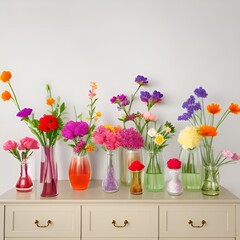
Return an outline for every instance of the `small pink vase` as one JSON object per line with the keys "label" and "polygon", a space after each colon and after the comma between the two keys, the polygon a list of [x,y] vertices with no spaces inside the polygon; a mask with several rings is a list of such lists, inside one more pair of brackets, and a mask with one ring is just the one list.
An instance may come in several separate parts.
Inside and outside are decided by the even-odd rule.
{"label": "small pink vase", "polygon": [[19,192],[28,192],[32,191],[33,187],[33,183],[31,178],[28,173],[28,164],[25,158],[21,163],[20,177],[19,178],[16,184],[16,190]]}

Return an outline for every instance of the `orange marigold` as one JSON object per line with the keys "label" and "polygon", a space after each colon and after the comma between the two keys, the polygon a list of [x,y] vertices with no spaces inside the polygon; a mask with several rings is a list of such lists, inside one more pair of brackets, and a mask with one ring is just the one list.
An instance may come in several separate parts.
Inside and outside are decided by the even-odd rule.
{"label": "orange marigold", "polygon": [[4,82],[7,82],[11,79],[12,75],[10,71],[3,71],[0,77],[0,80]]}
{"label": "orange marigold", "polygon": [[236,114],[240,113],[240,106],[238,104],[232,103],[231,104],[229,107],[229,109],[232,113],[238,115]]}
{"label": "orange marigold", "polygon": [[217,132],[215,127],[214,126],[210,126],[204,125],[206,126],[200,126],[198,130],[199,135],[204,136],[212,136],[212,137],[217,135]]}
{"label": "orange marigold", "polygon": [[88,152],[92,152],[94,150],[94,146],[90,144],[89,143],[86,147],[86,149]]}
{"label": "orange marigold", "polygon": [[47,98],[46,103],[48,105],[52,106],[52,105],[55,101],[52,97],[48,97],[50,98]]}
{"label": "orange marigold", "polygon": [[12,97],[10,92],[9,91],[5,91],[1,94],[1,98],[5,101],[7,101],[11,99]]}
{"label": "orange marigold", "polygon": [[212,104],[207,105],[207,111],[211,114],[216,114],[220,113],[221,109],[219,104],[212,103]]}

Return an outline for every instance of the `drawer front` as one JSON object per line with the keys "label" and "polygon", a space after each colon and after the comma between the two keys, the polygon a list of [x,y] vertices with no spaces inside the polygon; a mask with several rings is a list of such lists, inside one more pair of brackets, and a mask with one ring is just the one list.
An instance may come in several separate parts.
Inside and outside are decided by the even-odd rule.
{"label": "drawer front", "polygon": [[160,237],[211,237],[215,237],[228,238],[235,237],[235,206],[225,206],[221,205],[217,206],[203,205],[195,205],[181,206],[169,205],[167,206],[160,206],[160,213],[159,217],[160,227]]}
{"label": "drawer front", "polygon": [[[197,238],[193,237],[195,238],[187,238],[187,240],[235,240],[235,238]],[[184,240],[186,239],[180,238],[159,238],[159,240]]]}
{"label": "drawer front", "polygon": [[66,237],[62,238],[44,238],[46,237],[42,238],[38,238],[36,239],[35,237],[33,238],[26,238],[28,239],[24,238],[5,238],[5,240],[75,240],[79,240],[81,238],[64,238]]}
{"label": "drawer front", "polygon": [[[124,238],[129,237],[134,238],[144,238],[142,239],[157,238],[158,236],[158,206],[154,205],[150,206],[146,205],[93,205],[89,206],[82,206],[82,218],[84,219],[82,227],[82,238],[94,238],[96,237],[101,238]],[[115,225],[114,227],[113,221],[115,221]],[[128,220],[128,223],[124,222]]]}
{"label": "drawer front", "polygon": [[4,207],[2,204],[0,207],[0,240],[3,240],[4,238]]}
{"label": "drawer front", "polygon": [[[21,206],[12,205],[10,206],[6,206],[6,220],[5,233],[6,237],[58,237],[62,238],[67,237],[80,237],[80,217],[81,211],[80,206],[63,206],[65,205],[57,206],[47,205]],[[47,223],[50,219],[51,223]]]}
{"label": "drawer front", "polygon": [[240,240],[240,205],[238,205],[237,208],[236,215],[237,213],[236,218],[236,229],[237,237],[239,237],[239,240]]}

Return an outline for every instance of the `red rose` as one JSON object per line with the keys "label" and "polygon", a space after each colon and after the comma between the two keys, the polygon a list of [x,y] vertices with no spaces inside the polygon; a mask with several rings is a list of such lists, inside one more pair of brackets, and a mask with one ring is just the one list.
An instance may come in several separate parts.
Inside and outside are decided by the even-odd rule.
{"label": "red rose", "polygon": [[167,163],[167,167],[170,169],[177,169],[181,168],[181,161],[175,158],[171,158],[173,159],[169,159]]}
{"label": "red rose", "polygon": [[142,171],[144,167],[144,166],[140,161],[136,160],[135,161],[134,160],[128,168],[130,171]]}
{"label": "red rose", "polygon": [[45,115],[41,118],[40,118],[38,127],[39,129],[40,130],[44,132],[49,132],[54,130],[58,128],[59,124],[58,125],[58,121],[56,117],[52,115]]}

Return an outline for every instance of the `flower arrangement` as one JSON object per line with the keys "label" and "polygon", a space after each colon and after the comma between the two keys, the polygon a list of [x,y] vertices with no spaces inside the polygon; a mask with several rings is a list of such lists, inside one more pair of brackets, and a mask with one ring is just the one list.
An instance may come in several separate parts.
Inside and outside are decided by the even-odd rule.
{"label": "flower arrangement", "polygon": [[13,140],[9,140],[4,143],[3,148],[4,150],[9,152],[11,154],[21,163],[25,161],[32,155],[33,151],[30,150],[34,150],[39,149],[39,142],[34,139],[29,137],[25,137],[21,139],[19,143]]}
{"label": "flower arrangement", "polygon": [[181,167],[181,161],[180,160],[176,158],[171,158],[173,159],[169,159],[167,162],[167,167],[170,169],[180,169]]}
{"label": "flower arrangement", "polygon": [[5,101],[12,100],[16,106],[18,110],[16,116],[26,123],[30,130],[37,138],[42,146],[53,146],[56,142],[60,135],[61,130],[63,126],[62,114],[65,110],[65,103],[60,103],[60,97],[55,100],[52,96],[50,86],[46,84],[46,89],[47,95],[46,104],[50,107],[49,114],[44,114],[40,119],[36,119],[32,109],[30,108],[21,108],[18,100],[14,90],[10,81],[12,76],[11,72],[7,71],[3,71],[0,77],[0,80],[5,83],[10,87],[11,93],[7,90],[2,93],[1,98]]}
{"label": "flower arrangement", "polygon": [[101,115],[102,115],[101,112],[96,112],[96,108],[95,104],[98,99],[96,97],[97,82],[91,82],[90,85],[91,89],[89,90],[89,94],[90,104],[88,105],[89,109],[88,114],[89,114],[85,121],[82,121],[82,114],[76,115],[76,119],[80,119],[80,121],[68,121],[64,126],[62,130],[62,135],[65,141],[71,140],[74,142],[71,144],[68,145],[73,148],[74,152],[78,154],[84,154],[87,152],[92,152],[94,149],[94,144],[92,140],[92,134],[94,130],[96,127],[96,122]]}
{"label": "flower arrangement", "polygon": [[[156,104],[160,103],[162,101],[163,95],[160,91],[155,90],[151,93],[147,91],[140,91],[140,100],[147,105],[147,111],[143,113],[138,112],[132,112],[133,103],[139,90],[144,86],[148,85],[148,80],[145,76],[138,75],[135,79],[135,81],[138,85],[137,90],[133,93],[129,99],[125,94],[121,94],[116,96],[113,96],[110,100],[112,104],[117,104],[119,110],[123,111],[125,115],[118,119],[123,122],[124,129],[127,122],[133,122],[137,130],[144,138],[144,145],[145,149],[150,150],[161,151],[166,145],[167,147],[166,140],[173,136],[174,128],[172,124],[167,121],[163,127],[161,124],[157,128],[157,118],[151,111],[152,107]],[[148,134],[151,124],[153,125],[156,133],[156,146],[153,145],[153,136]],[[150,132],[153,131],[153,127]]]}
{"label": "flower arrangement", "polygon": [[128,170],[133,171],[142,171],[144,168],[145,167],[144,164],[143,165],[140,161],[136,160],[135,161],[134,160],[128,168]]}
{"label": "flower arrangement", "polygon": [[[215,166],[220,166],[225,163],[223,161],[218,162],[217,159],[212,158],[212,156],[210,152],[213,146],[214,137],[218,135],[217,131],[220,126],[228,116],[231,113],[236,115],[240,113],[240,107],[238,104],[232,103],[229,106],[224,112],[217,122],[215,124],[215,116],[221,112],[221,108],[219,104],[213,103],[207,105],[205,110],[204,98],[207,98],[208,94],[204,88],[200,87],[194,90],[195,96],[191,95],[183,104],[181,108],[186,109],[186,112],[179,116],[177,120],[184,121],[189,121],[194,128],[187,128],[182,132],[180,132],[178,140],[183,147],[192,149],[197,146],[201,143],[205,150],[209,151],[208,152],[205,157],[202,156],[203,163],[205,166],[210,165]],[[188,143],[191,142],[191,144]]]}

